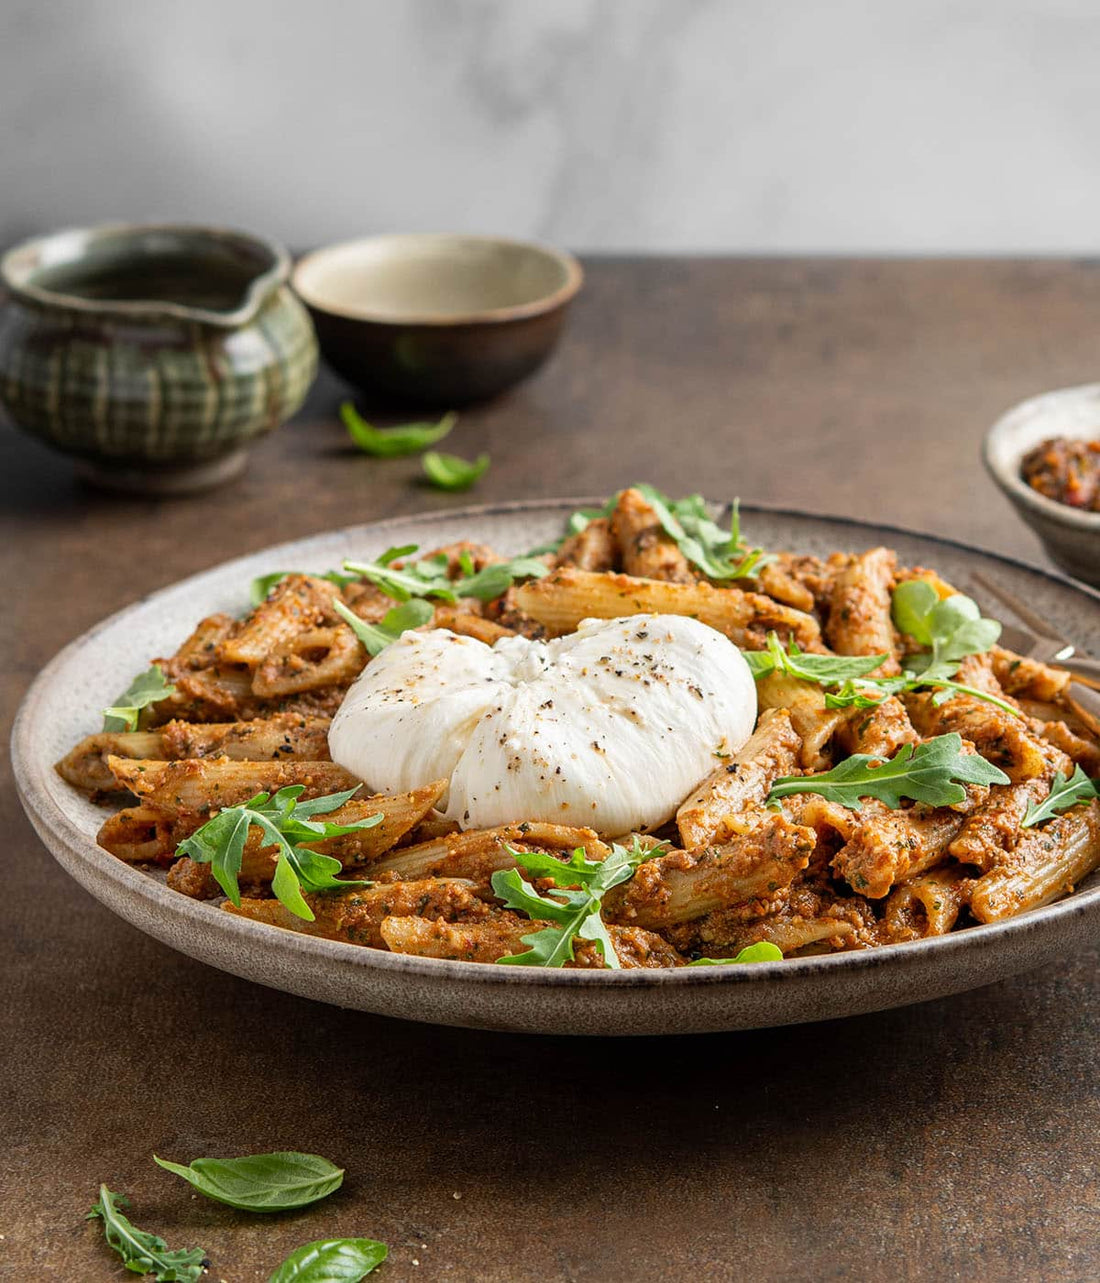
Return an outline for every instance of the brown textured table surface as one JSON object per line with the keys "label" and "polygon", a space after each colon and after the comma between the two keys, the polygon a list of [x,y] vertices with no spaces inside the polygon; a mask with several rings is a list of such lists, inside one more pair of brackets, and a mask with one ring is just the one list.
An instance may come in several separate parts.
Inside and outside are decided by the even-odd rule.
{"label": "brown textured table surface", "polygon": [[[101,1180],[132,1195],[136,1223],[209,1253],[212,1280],[261,1281],[296,1244],[325,1235],[369,1235],[390,1244],[381,1276],[392,1280],[527,1280],[1094,1279],[1100,1275],[1100,1182],[1097,1171],[1100,1005],[1096,952],[966,996],[841,1022],[709,1038],[606,1042],[526,1038],[421,1026],[339,1011],[258,987],[181,957],[112,916],[61,873],[23,819],[3,760],[3,863],[0,1278],[84,1282],[128,1278],[82,1218]],[[462,416],[453,448],[494,457],[475,499],[605,492],[642,477],[664,487],[862,516],[941,533],[1041,562],[1042,552],[983,475],[976,455],[982,431],[1001,409],[1036,390],[1100,378],[1100,269],[1095,262],[906,262],[654,259],[596,260],[558,356],[525,387]],[[66,641],[140,595],[230,556],[328,527],[461,502],[413,486],[415,459],[380,463],[349,452],[334,413],[342,388],[323,377],[303,416],[256,447],[247,476],[229,489],[179,501],[105,498],[74,483],[68,463],[0,425],[1,699],[6,725],[34,672]],[[309,1211],[263,1219],[207,1202],[152,1164],[151,1151],[178,1159],[279,1148],[319,1151],[348,1168],[343,1191]]]}

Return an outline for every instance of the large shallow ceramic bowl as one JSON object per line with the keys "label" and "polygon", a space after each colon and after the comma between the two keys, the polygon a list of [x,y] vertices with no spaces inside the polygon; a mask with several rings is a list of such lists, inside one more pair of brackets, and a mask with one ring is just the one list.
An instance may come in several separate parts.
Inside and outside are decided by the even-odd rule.
{"label": "large shallow ceramic bowl", "polygon": [[[26,695],[13,735],[15,773],[23,803],[44,843],[71,875],[112,910],[143,931],[211,965],[275,988],[351,1008],[428,1022],[515,1031],[580,1034],[666,1034],[751,1028],[839,1017],[953,994],[1051,963],[1095,940],[1100,923],[1100,879],[1094,877],[1069,898],[999,924],[972,927],[942,938],[867,951],[740,967],[613,971],[512,968],[402,956],[289,932],[234,916],[171,891],[156,877],[106,854],[94,841],[105,813],[62,781],[52,766],[80,737],[97,727],[100,707],[156,654],[171,652],[199,617],[216,611],[243,612],[251,578],[276,569],[322,570],[396,543],[429,546],[464,537],[488,541],[507,553],[521,551],[560,533],[566,515],[585,500],[477,508],[348,528],[276,547],[198,574],[125,609],[72,643],[47,665]],[[897,548],[904,562],[934,566],[963,589],[975,570],[985,570],[1087,650],[1100,651],[1100,595],[1062,578],[940,540],[843,520],[747,509],[743,517],[752,541],[824,554],[836,549],[861,549],[883,542]]]}
{"label": "large shallow ceramic bowl", "polygon": [[990,474],[1023,519],[1040,538],[1052,559],[1067,572],[1093,585],[1100,586],[1100,513],[1083,511],[1051,499],[1031,488],[1020,475],[1021,460],[1032,448],[1053,437],[1100,439],[1100,383],[1054,390],[1021,402],[1002,415],[985,436],[982,458]]}

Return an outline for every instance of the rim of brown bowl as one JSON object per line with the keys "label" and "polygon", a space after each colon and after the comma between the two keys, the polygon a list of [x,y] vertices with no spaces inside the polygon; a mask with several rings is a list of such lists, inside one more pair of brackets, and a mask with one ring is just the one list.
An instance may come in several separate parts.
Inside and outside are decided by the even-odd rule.
{"label": "rim of brown bowl", "polygon": [[[572,254],[543,243],[493,235],[441,232],[411,232],[407,233],[386,233],[350,239],[321,247],[303,256],[293,268],[290,281],[296,293],[311,309],[348,320],[387,326],[415,325],[445,327],[466,324],[486,324],[501,323],[543,315],[571,301],[584,283],[584,271],[578,259]],[[472,242],[476,244],[504,246],[535,253],[553,261],[565,272],[564,283],[553,291],[528,302],[499,307],[448,313],[426,313],[422,312],[394,313],[373,312],[366,306],[354,309],[332,305],[303,286],[302,279],[323,258],[354,247],[389,240],[418,240],[424,243],[444,240]]]}

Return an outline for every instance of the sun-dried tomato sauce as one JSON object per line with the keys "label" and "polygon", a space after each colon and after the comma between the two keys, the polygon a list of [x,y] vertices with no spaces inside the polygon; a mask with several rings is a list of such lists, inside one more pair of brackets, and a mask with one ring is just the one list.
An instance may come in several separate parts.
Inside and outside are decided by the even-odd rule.
{"label": "sun-dried tomato sauce", "polygon": [[1021,463],[1021,476],[1033,489],[1051,499],[1075,508],[1095,512],[1100,511],[1100,440],[1087,440],[1058,437],[1046,440],[1026,454]]}

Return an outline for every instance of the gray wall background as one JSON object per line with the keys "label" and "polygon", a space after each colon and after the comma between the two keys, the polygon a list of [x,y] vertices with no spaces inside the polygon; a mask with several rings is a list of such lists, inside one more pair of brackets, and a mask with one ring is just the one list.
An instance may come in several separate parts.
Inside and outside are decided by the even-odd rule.
{"label": "gray wall background", "polygon": [[457,229],[534,236],[584,249],[775,251],[1092,252],[1100,240],[1100,8],[1096,0],[317,0],[0,0],[0,242],[52,227],[110,219],[175,218],[230,223],[262,231],[299,246],[380,230]]}

